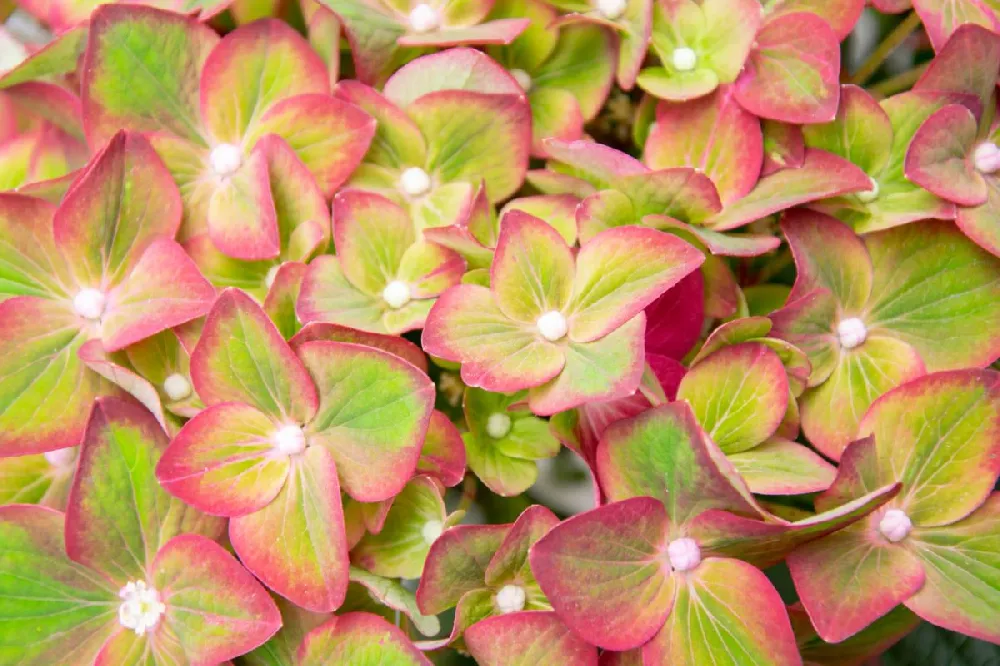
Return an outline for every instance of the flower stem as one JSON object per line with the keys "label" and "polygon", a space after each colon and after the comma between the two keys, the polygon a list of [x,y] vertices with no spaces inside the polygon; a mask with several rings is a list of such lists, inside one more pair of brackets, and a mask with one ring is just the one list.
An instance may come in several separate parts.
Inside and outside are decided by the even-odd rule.
{"label": "flower stem", "polygon": [[920,17],[912,10],[909,15],[892,30],[889,34],[869,56],[849,79],[850,84],[863,85],[874,75],[889,56],[898,47],[921,25]]}
{"label": "flower stem", "polygon": [[927,70],[927,65],[925,64],[906,71],[884,80],[870,87],[868,91],[879,97],[887,97],[910,88],[923,74]]}

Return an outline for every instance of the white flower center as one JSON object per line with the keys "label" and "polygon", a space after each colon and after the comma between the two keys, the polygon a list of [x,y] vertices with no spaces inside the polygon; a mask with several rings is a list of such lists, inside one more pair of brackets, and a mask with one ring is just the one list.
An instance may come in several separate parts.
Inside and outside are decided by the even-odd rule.
{"label": "white flower center", "polygon": [[76,447],[66,447],[56,450],[43,453],[43,456],[51,467],[63,469],[71,466],[75,463],[77,456]]}
{"label": "white flower center", "polygon": [[267,289],[270,289],[273,285],[280,267],[279,265],[275,265],[270,268],[265,276],[264,280],[264,284]]}
{"label": "white flower center", "polygon": [[995,143],[989,142],[985,142],[980,144],[975,148],[973,156],[975,168],[982,173],[992,174],[1000,169],[1000,148]]}
{"label": "white flower center", "polygon": [[302,453],[305,449],[305,436],[302,428],[297,425],[291,424],[282,427],[273,434],[272,441],[275,449],[281,454],[292,456]]}
{"label": "white flower center", "polygon": [[673,569],[677,571],[684,572],[694,569],[701,563],[701,554],[700,549],[696,541],[690,538],[685,537],[671,541],[668,545],[667,552],[670,563]]}
{"label": "white flower center", "polygon": [[541,336],[549,341],[556,341],[561,339],[567,334],[568,326],[565,316],[561,313],[557,311],[550,311],[537,318],[536,325]]}
{"label": "white flower center", "polygon": [[411,167],[404,170],[401,175],[399,183],[401,188],[406,195],[413,197],[421,196],[425,194],[430,190],[431,184],[430,178],[426,171],[418,167]]}
{"label": "white flower center", "polygon": [[674,50],[672,54],[672,63],[675,69],[682,72],[686,72],[694,70],[697,65],[697,54],[691,48],[685,47],[679,47]]}
{"label": "white flower center", "polygon": [[883,516],[878,526],[878,531],[889,541],[895,543],[905,539],[909,534],[912,528],[912,523],[909,517],[902,510],[896,509],[889,509]]}
{"label": "white flower center", "polygon": [[870,179],[871,189],[856,193],[856,195],[861,202],[865,203],[869,203],[878,198],[880,190],[879,184],[874,179]]}
{"label": "white flower center", "polygon": [[422,532],[422,536],[426,543],[431,544],[442,534],[443,528],[443,524],[439,521],[429,521],[423,525]]}
{"label": "white flower center", "polygon": [[190,383],[187,378],[178,373],[173,373],[164,380],[163,389],[167,396],[173,401],[180,401],[190,396],[192,392],[192,388]]}
{"label": "white flower center", "polygon": [[865,342],[867,335],[867,330],[863,320],[853,317],[840,321],[837,326],[837,334],[841,347],[845,349],[852,349],[857,347]]}
{"label": "white flower center", "polygon": [[510,72],[513,77],[521,88],[526,92],[530,91],[532,86],[532,80],[530,75],[525,71],[521,69],[515,69]]}
{"label": "white flower center", "polygon": [[154,628],[167,607],[159,600],[159,594],[154,588],[148,587],[144,581],[132,581],[120,590],[119,596],[123,600],[119,608],[119,621],[122,626],[135,632],[138,636],[142,636],[150,629]]}
{"label": "white flower center", "polygon": [[212,149],[209,158],[213,172],[220,177],[228,177],[237,171],[242,163],[242,154],[240,148],[232,144],[220,144]]}
{"label": "white flower center", "polygon": [[412,8],[409,14],[409,23],[412,30],[417,33],[426,33],[434,30],[438,28],[440,24],[440,17],[438,12],[428,4],[421,3]]}
{"label": "white flower center", "polygon": [[488,418],[486,426],[487,433],[491,438],[498,439],[505,437],[510,432],[511,426],[511,419],[509,415],[501,412],[491,413]]}
{"label": "white flower center", "polygon": [[624,13],[627,7],[627,0],[597,0],[596,5],[598,11],[608,20],[615,20],[621,17]]}
{"label": "white flower center", "polygon": [[412,296],[410,288],[408,284],[399,280],[394,280],[385,287],[382,293],[382,298],[391,309],[399,309],[406,305],[410,301]]}
{"label": "white flower center", "polygon": [[522,587],[515,585],[505,585],[495,594],[495,604],[500,613],[504,614],[521,611],[525,607],[526,594]]}
{"label": "white flower center", "polygon": [[73,305],[74,309],[78,315],[89,320],[98,320],[102,315],[106,306],[106,296],[100,291],[93,288],[83,288],[73,297]]}

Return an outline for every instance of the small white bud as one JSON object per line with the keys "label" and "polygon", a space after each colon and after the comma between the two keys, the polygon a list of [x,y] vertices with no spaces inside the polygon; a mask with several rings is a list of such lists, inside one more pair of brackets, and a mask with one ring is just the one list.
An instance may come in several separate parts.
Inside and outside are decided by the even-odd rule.
{"label": "small white bud", "polygon": [[985,142],[980,144],[975,148],[973,156],[975,168],[982,173],[991,174],[1000,169],[1000,149],[995,143],[989,142]]}
{"label": "small white bud", "polygon": [[690,538],[685,537],[671,541],[668,545],[667,551],[669,560],[672,567],[675,571],[685,572],[695,568],[701,563],[701,554],[700,549],[696,541]]}
{"label": "small white bud", "polygon": [[429,544],[434,542],[443,533],[443,525],[440,521],[432,520],[424,524],[421,533],[425,542]]}
{"label": "small white bud", "polygon": [[837,334],[841,347],[845,349],[853,349],[864,343],[867,337],[867,330],[863,320],[853,317],[840,321],[837,326]]}
{"label": "small white bud", "polygon": [[230,176],[238,170],[242,163],[242,154],[240,148],[232,144],[220,144],[211,150],[209,158],[213,172],[219,177],[224,178]]}
{"label": "small white bud", "polygon": [[78,315],[86,319],[95,321],[100,319],[106,307],[106,296],[100,291],[93,288],[83,288],[73,297],[73,305],[74,309]]}
{"label": "small white bud", "polygon": [[50,466],[61,469],[67,468],[75,464],[77,453],[76,447],[66,447],[52,451],[44,452],[44,457]]}
{"label": "small white bud", "polygon": [[425,33],[430,32],[436,29],[440,26],[440,17],[438,11],[426,3],[421,3],[412,8],[409,14],[409,25],[413,32],[418,33]]}
{"label": "small white bud", "polygon": [[192,389],[191,385],[187,378],[178,373],[173,373],[166,378],[163,385],[163,389],[167,396],[173,401],[183,400],[191,395]]}
{"label": "small white bud", "polygon": [[515,69],[510,72],[512,76],[518,84],[525,92],[530,92],[532,85],[532,80],[530,75],[525,71],[521,69]]}
{"label": "small white bud", "polygon": [[136,635],[143,636],[149,630],[155,627],[167,607],[160,601],[158,591],[146,585],[145,581],[134,581],[129,583],[120,590],[119,595],[123,601],[119,607],[119,621],[121,626],[134,631]]}
{"label": "small white bud", "polygon": [[291,424],[283,427],[275,432],[272,439],[275,450],[281,454],[292,456],[302,453],[305,449],[305,435],[301,427],[297,425]]}
{"label": "small white bud", "polygon": [[878,525],[878,531],[889,541],[895,543],[904,539],[909,535],[912,528],[912,523],[909,517],[902,510],[896,509],[889,509],[883,516]]}
{"label": "small white bud", "polygon": [[625,13],[627,6],[627,0],[597,0],[596,8],[607,20],[615,20],[619,18]]}
{"label": "small white bud", "polygon": [[411,197],[417,197],[425,194],[431,189],[431,181],[429,176],[426,171],[418,167],[409,167],[402,172],[399,183],[401,188],[405,194]]}
{"label": "small white bud", "polygon": [[410,288],[408,284],[399,280],[394,280],[385,287],[382,293],[382,297],[385,302],[390,308],[395,309],[401,308],[410,302],[412,296]]}
{"label": "small white bud", "polygon": [[563,338],[566,334],[568,330],[568,324],[564,315],[557,311],[550,311],[537,318],[536,325],[539,332],[546,340],[554,342]]}
{"label": "small white bud", "polygon": [[516,585],[506,585],[499,590],[495,596],[495,604],[500,613],[504,614],[521,611],[525,607],[526,595],[524,589]]}
{"label": "small white bud", "polygon": [[687,47],[679,47],[674,50],[672,54],[672,63],[675,69],[681,72],[689,72],[696,68],[698,59],[695,51]]}
{"label": "small white bud", "polygon": [[868,190],[857,192],[856,195],[861,202],[866,203],[870,203],[877,199],[880,192],[880,188],[878,182],[873,179],[870,179],[871,188]]}
{"label": "small white bud", "polygon": [[494,412],[488,418],[486,428],[487,433],[491,438],[498,439],[505,437],[510,432],[511,426],[511,418],[508,414],[500,412]]}

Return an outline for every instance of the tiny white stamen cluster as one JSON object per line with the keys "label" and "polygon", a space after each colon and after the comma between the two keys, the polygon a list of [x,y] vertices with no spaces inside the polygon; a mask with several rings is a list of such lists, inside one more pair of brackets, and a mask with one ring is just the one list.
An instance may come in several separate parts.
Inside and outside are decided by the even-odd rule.
{"label": "tiny white stamen cluster", "polygon": [[870,203],[877,199],[880,192],[880,188],[878,182],[873,179],[870,179],[871,189],[856,193],[857,198],[864,203]]}
{"label": "tiny white stamen cluster", "polygon": [[77,452],[76,447],[66,447],[52,451],[44,452],[44,457],[50,466],[61,469],[69,467],[75,463],[77,456]]}
{"label": "tiny white stamen cluster", "polygon": [[183,400],[191,395],[192,389],[190,382],[186,377],[178,373],[173,373],[164,380],[163,389],[167,396],[173,401]]}
{"label": "tiny white stamen cluster", "polygon": [[232,144],[220,144],[213,148],[209,156],[209,160],[213,171],[218,177],[222,178],[229,177],[238,170],[242,163],[242,154],[240,148]]}
{"label": "tiny white stamen cluster", "polygon": [[73,297],[73,308],[78,315],[86,319],[94,321],[99,320],[103,314],[106,306],[106,298],[104,294],[97,289],[91,288],[83,288]]}
{"label": "tiny white stamen cluster", "polygon": [[530,75],[525,71],[521,69],[515,69],[510,72],[512,76],[518,84],[525,92],[530,92],[532,85],[532,80]]}
{"label": "tiny white stamen cluster", "polygon": [[549,311],[539,317],[536,322],[537,328],[542,337],[549,341],[555,342],[561,339],[566,335],[568,328],[568,324],[566,318],[561,312],[555,311]]}
{"label": "tiny white stamen cluster", "polygon": [[166,608],[160,600],[157,590],[146,585],[145,581],[134,581],[129,583],[120,590],[119,596],[122,600],[118,613],[121,626],[134,631],[138,636],[142,636],[149,630],[155,627]]}
{"label": "tiny white stamen cluster", "polygon": [[440,521],[432,520],[424,524],[421,533],[425,542],[429,544],[433,543],[443,532],[443,525]]}
{"label": "tiny white stamen cluster", "polygon": [[412,296],[410,288],[408,284],[399,280],[394,280],[385,287],[382,293],[382,297],[385,302],[390,308],[395,309],[401,308],[411,301]]}
{"label": "tiny white stamen cluster", "polygon": [[408,17],[410,28],[417,33],[426,33],[437,29],[440,25],[440,16],[437,10],[425,3],[419,3],[410,12]]}
{"label": "tiny white stamen cluster", "polygon": [[597,0],[596,7],[599,12],[608,20],[615,20],[619,18],[625,13],[627,6],[627,0]]}
{"label": "tiny white stamen cluster", "polygon": [[498,439],[505,437],[510,431],[512,423],[510,415],[500,412],[490,414],[487,420],[486,431],[491,438]]}
{"label": "tiny white stamen cluster", "polygon": [[1000,148],[995,143],[989,142],[985,142],[978,145],[974,151],[973,157],[975,168],[982,173],[991,174],[1000,169]]}
{"label": "tiny white stamen cluster", "polygon": [[909,535],[912,528],[912,522],[904,511],[897,509],[889,509],[883,516],[878,525],[878,531],[889,541],[895,543],[904,539]]}
{"label": "tiny white stamen cluster", "polygon": [[429,176],[426,171],[418,167],[410,167],[401,172],[399,184],[402,190],[405,194],[411,197],[417,197],[425,194],[431,189],[431,181]]}
{"label": "tiny white stamen cluster", "polygon": [[281,454],[288,455],[296,455],[302,453],[305,449],[305,434],[300,426],[293,424],[284,426],[274,433],[272,440],[275,450]]}
{"label": "tiny white stamen cluster", "polygon": [[686,72],[693,71],[697,65],[697,54],[691,48],[685,47],[679,47],[674,50],[672,54],[672,63],[675,69],[681,72]]}
{"label": "tiny white stamen cluster", "polygon": [[499,590],[495,596],[495,604],[500,613],[504,614],[521,611],[525,607],[526,595],[524,589],[516,585],[506,585]]}
{"label": "tiny white stamen cluster", "polygon": [[845,349],[853,349],[864,343],[867,337],[867,329],[865,324],[860,318],[852,317],[840,321],[837,326],[837,335],[841,347]]}
{"label": "tiny white stamen cluster", "polygon": [[671,541],[668,545],[667,552],[670,564],[674,570],[681,572],[685,572],[695,568],[701,563],[701,555],[700,548],[694,539],[684,537]]}

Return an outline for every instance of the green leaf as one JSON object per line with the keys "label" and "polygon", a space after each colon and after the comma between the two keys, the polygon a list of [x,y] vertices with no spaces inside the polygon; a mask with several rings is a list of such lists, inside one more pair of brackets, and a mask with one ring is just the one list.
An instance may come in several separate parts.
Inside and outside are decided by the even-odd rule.
{"label": "green leaf", "polygon": [[0,538],[4,546],[0,554],[0,647],[0,663],[28,666],[50,666],[57,663],[92,663],[101,646],[117,627],[118,590],[98,574],[66,558],[63,536],[64,517],[61,513],[40,507],[22,505],[0,506]]}

